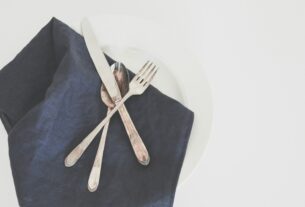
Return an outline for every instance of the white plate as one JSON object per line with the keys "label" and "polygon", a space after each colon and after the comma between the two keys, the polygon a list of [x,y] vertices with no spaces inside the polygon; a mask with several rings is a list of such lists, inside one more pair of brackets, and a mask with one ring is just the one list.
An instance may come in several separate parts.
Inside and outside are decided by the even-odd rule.
{"label": "white plate", "polygon": [[159,68],[158,74],[152,84],[164,93],[182,103],[189,108],[195,113],[195,119],[184,162],[179,180],[179,186],[187,179],[195,168],[203,154],[208,140],[211,126],[212,112],[212,105],[210,88],[206,78],[201,67],[194,59],[191,55],[184,50],[180,44],[181,40],[178,34],[174,33],[165,27],[150,21],[129,16],[117,15],[100,15],[96,16],[92,16],[88,18],[98,39],[101,46],[106,53],[115,59],[122,62],[135,73],[146,60],[151,60],[158,64]]}

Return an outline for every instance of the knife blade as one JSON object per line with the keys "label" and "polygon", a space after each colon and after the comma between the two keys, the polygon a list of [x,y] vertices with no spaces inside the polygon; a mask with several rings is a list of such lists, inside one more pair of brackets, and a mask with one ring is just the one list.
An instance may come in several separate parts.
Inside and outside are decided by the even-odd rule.
{"label": "knife blade", "polygon": [[85,18],[82,22],[82,32],[91,58],[100,77],[101,77],[102,81],[106,88],[110,96],[114,102],[117,102],[121,97],[120,91],[114,76],[107,61],[105,56],[98,45],[99,45],[97,40],[93,32],[92,31],[89,21]]}

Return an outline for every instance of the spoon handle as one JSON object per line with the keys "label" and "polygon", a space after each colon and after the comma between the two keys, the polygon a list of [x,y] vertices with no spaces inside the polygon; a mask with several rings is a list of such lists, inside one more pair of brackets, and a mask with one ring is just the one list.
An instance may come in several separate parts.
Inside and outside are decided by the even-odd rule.
{"label": "spoon handle", "polygon": [[[88,182],[88,189],[90,192],[94,192],[97,190],[99,183],[100,179],[100,175],[102,166],[102,162],[103,158],[105,144],[108,130],[109,124],[109,122],[107,122],[104,127],[103,130],[100,141],[96,156],[94,162],[93,167],[92,167]],[[108,114],[110,110],[108,108]]]}
{"label": "spoon handle", "polygon": [[124,104],[119,109],[119,113],[121,117],[122,121],[124,125],[129,138],[131,144],[138,161],[143,165],[148,165],[150,161],[149,153],[148,152],[143,141],[140,136]]}

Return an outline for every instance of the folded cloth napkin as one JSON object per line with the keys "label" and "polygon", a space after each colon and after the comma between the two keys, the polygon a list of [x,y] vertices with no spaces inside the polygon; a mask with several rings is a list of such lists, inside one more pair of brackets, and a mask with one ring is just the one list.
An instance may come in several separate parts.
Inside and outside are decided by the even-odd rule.
{"label": "folded cloth napkin", "polygon": [[[93,64],[85,45],[83,37],[63,23],[53,18],[13,60],[0,71],[0,103],[1,119],[8,133],[9,153],[16,191],[20,206],[25,207],[169,207],[173,205],[176,186],[183,161],[193,121],[193,113],[178,102],[163,94],[151,85],[143,95],[133,97],[126,102],[126,106],[151,156],[151,164],[146,167],[139,164],[135,157],[124,128],[117,113],[111,120],[104,155],[100,186],[96,192],[92,193],[87,190],[88,177],[93,163],[98,145],[99,139],[95,140],[74,167],[68,169],[64,165],[64,160],[68,153],[105,117],[107,109],[100,99],[100,88],[102,83]],[[108,58],[109,64],[114,61]]]}

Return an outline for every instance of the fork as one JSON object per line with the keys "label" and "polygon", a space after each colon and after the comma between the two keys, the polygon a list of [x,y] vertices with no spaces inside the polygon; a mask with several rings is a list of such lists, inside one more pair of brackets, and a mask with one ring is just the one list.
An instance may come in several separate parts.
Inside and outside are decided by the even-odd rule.
{"label": "fork", "polygon": [[[86,146],[88,146],[88,143],[91,143],[99,132],[111,118],[115,113],[124,103],[129,98],[134,95],[139,95],[143,94],[146,89],[147,89],[154,77],[157,72],[157,68],[156,65],[149,61],[147,61],[142,67],[140,70],[134,77],[129,84],[129,90],[127,93],[116,105],[98,125],[88,134],[76,148],[79,150],[85,150]],[[135,140],[130,140],[134,149],[140,152],[142,152],[140,147]],[[70,160],[68,155],[65,161],[65,165],[66,167],[70,167],[74,165],[74,161]],[[139,154],[138,160],[140,158],[145,158],[145,154]]]}

